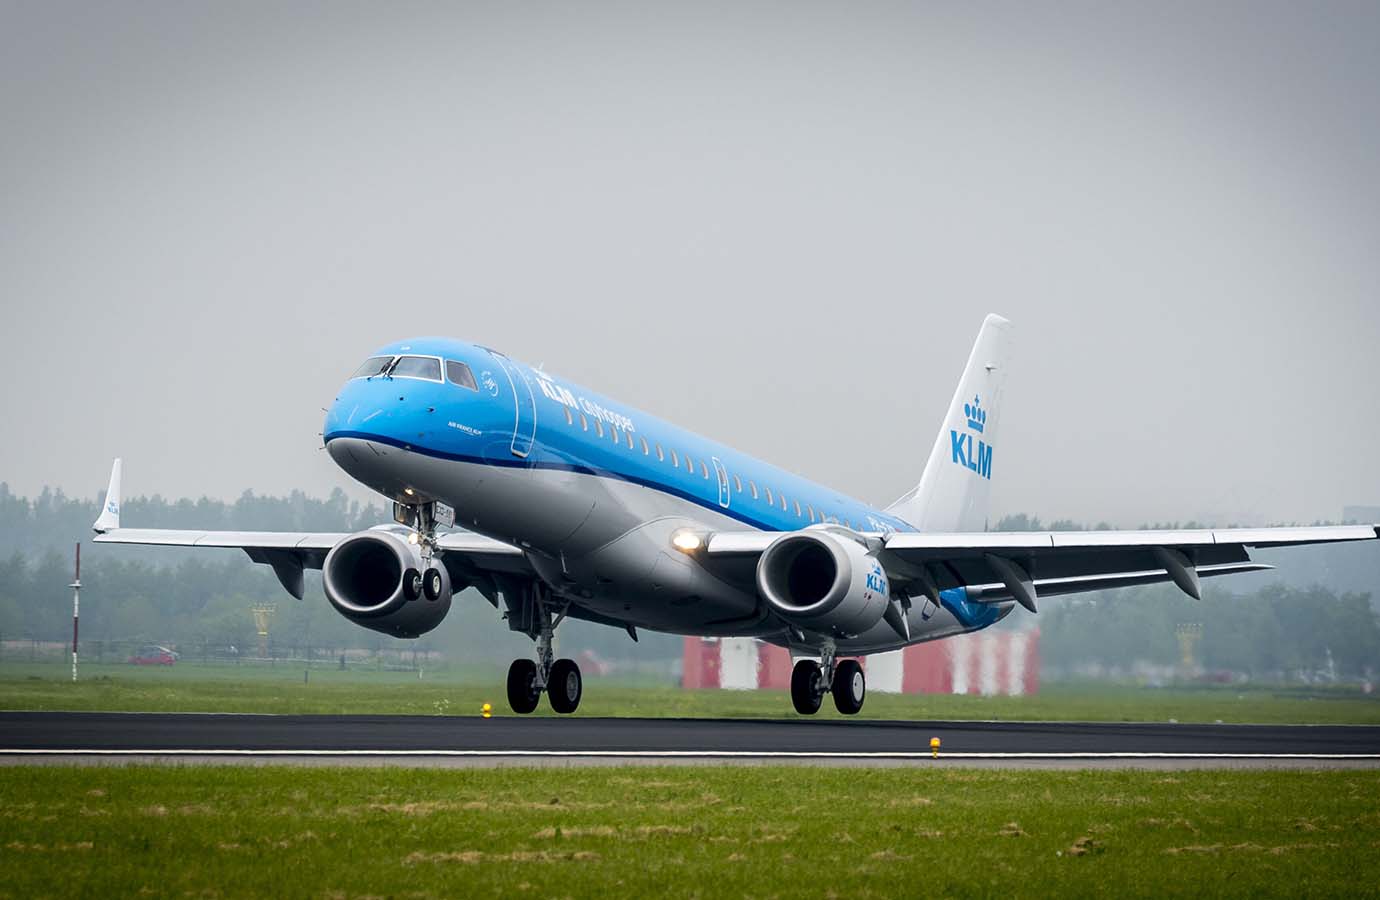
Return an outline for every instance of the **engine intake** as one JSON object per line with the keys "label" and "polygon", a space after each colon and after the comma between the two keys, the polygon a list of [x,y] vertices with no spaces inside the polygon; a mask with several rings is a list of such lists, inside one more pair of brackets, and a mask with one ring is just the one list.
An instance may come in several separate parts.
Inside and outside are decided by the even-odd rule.
{"label": "engine intake", "polygon": [[762,553],[757,566],[757,585],[760,593],[782,618],[799,627],[840,636],[852,636],[863,633],[881,621],[889,600],[888,584],[884,570],[860,542],[831,531],[807,530],[781,535]]}
{"label": "engine intake", "polygon": [[442,589],[434,601],[408,583],[419,575],[425,565],[419,549],[393,530],[381,528],[356,533],[335,544],[323,562],[323,587],[328,600],[336,610],[355,624],[393,636],[415,638],[435,628],[450,610],[453,589],[447,569],[439,559],[432,562],[441,575]]}

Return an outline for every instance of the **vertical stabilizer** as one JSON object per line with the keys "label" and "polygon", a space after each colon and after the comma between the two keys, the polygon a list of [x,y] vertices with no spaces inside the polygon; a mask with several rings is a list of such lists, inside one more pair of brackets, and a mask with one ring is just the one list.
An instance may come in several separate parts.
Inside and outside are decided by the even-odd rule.
{"label": "vertical stabilizer", "polygon": [[1011,322],[993,313],[985,318],[918,485],[886,510],[924,532],[976,532],[985,530],[991,482],[1003,462],[995,450],[1011,347]]}
{"label": "vertical stabilizer", "polygon": [[116,458],[113,463],[110,479],[101,514],[93,524],[92,528],[98,535],[120,528],[121,481],[122,467],[121,459]]}

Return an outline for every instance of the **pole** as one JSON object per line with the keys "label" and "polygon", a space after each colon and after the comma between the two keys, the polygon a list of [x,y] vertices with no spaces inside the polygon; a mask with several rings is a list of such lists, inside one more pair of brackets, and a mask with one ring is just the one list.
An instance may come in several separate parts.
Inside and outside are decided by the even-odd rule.
{"label": "pole", "polygon": [[79,622],[79,594],[81,585],[80,578],[80,541],[75,544],[75,575],[74,580],[70,586],[73,590],[73,624],[72,647],[72,681],[76,683],[78,675],[78,644]]}

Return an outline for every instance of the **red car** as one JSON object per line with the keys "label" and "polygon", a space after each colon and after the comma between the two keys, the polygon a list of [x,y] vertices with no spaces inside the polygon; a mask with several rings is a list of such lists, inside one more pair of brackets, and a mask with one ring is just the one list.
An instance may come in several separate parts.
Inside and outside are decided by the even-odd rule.
{"label": "red car", "polygon": [[163,646],[149,644],[141,647],[137,653],[129,658],[129,663],[137,665],[172,665],[177,661],[179,653]]}

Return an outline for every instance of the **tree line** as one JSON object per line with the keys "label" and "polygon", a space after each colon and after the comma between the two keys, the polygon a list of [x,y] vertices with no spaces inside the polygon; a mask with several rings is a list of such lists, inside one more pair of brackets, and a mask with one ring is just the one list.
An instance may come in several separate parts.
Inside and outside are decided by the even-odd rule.
{"label": "tree line", "polygon": [[[241,551],[106,546],[89,543],[90,525],[100,510],[100,497],[76,498],[48,489],[32,499],[17,496],[0,482],[0,639],[62,640],[70,631],[73,544],[83,542],[83,635],[85,640],[145,641],[186,646],[253,647],[257,640],[251,606],[273,604],[270,637],[276,646],[398,649],[416,646],[356,627],[335,613],[322,595],[319,578],[307,578],[307,597],[299,603],[282,590],[268,567],[253,565]],[[1331,668],[1348,677],[1380,667],[1380,627],[1371,597],[1380,577],[1380,547],[1363,544],[1319,546],[1255,554],[1282,567],[1275,571],[1204,582],[1204,601],[1194,602],[1171,587],[1136,588],[1047,600],[1039,617],[1042,660],[1055,666],[1116,665],[1138,660],[1172,666],[1179,657],[1176,628],[1187,623],[1202,626],[1197,651],[1202,666],[1266,676]],[[351,532],[390,520],[384,507],[354,503],[339,489],[323,500],[295,492],[280,498],[246,492],[233,502],[143,497],[126,499],[121,518],[142,527]],[[451,616],[419,645],[462,659],[498,661],[530,652],[529,640],[509,633],[498,612],[472,590],[458,597]],[[590,648],[604,656],[647,659],[679,656],[680,638],[647,633],[634,645],[621,630],[572,621],[561,627],[566,648]],[[1018,515],[1000,519],[994,530],[1081,530],[1083,524]],[[1031,619],[1018,610],[1008,620],[1008,626],[1026,627]],[[1169,523],[1162,527],[1193,527],[1193,523]]]}

